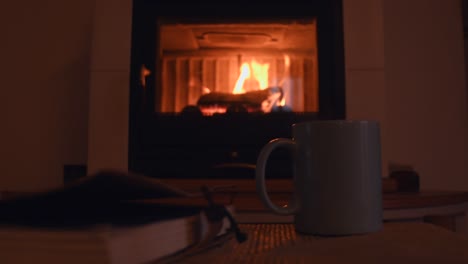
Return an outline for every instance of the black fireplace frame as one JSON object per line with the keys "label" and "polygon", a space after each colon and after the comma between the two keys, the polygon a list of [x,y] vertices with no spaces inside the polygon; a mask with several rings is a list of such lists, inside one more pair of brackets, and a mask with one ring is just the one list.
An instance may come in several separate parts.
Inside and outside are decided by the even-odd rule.
{"label": "black fireplace frame", "polygon": [[[290,137],[290,125],[300,121],[319,119],[345,119],[345,93],[342,0],[310,0],[305,3],[295,0],[290,0],[285,3],[262,3],[258,1],[229,1],[216,4],[209,2],[184,3],[178,0],[134,0],[133,6],[130,77],[129,148],[128,158],[129,170],[157,177],[196,178],[228,177],[252,177],[252,172],[242,173],[235,169],[247,170],[251,169],[260,148],[269,140],[276,137]],[[159,17],[175,19],[179,21],[201,21],[207,19],[211,21],[221,21],[226,17],[260,21],[273,18],[298,19],[315,17],[317,21],[317,30],[319,74],[319,113],[288,113],[269,115],[237,115],[210,117],[167,115],[155,113],[155,79],[159,76],[153,74],[147,77],[147,87],[143,88],[140,81],[140,68],[142,64],[154,73],[157,66],[156,57],[158,46],[157,34]],[[277,168],[272,168],[274,177],[289,177],[288,172]],[[208,133],[223,127],[228,133],[222,136]],[[287,155],[279,153],[276,160],[287,162]],[[231,168],[221,173],[210,168]]]}

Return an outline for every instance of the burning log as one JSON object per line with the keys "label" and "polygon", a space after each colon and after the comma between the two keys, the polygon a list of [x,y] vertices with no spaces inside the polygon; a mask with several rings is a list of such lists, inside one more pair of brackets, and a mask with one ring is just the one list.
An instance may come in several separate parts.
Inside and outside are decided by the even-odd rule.
{"label": "burning log", "polygon": [[283,91],[281,87],[271,87],[261,90],[253,91],[240,94],[225,93],[221,92],[212,92],[201,96],[196,104],[201,108],[211,107],[213,106],[229,108],[229,107],[242,106],[250,112],[254,111],[260,111],[267,112],[271,111],[271,108],[277,104],[282,99],[283,95]]}

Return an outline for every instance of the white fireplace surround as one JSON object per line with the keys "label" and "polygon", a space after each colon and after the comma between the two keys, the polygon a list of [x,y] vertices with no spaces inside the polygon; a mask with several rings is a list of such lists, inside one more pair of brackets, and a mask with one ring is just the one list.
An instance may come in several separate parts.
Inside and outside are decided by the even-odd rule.
{"label": "white fireplace surround", "polygon": [[[387,173],[386,168],[389,162],[412,164],[421,175],[423,188],[468,189],[468,130],[467,101],[463,55],[463,36],[461,12],[461,4],[456,0],[343,0],[346,85],[346,114],[348,119],[371,119],[380,121],[382,129],[383,175]],[[102,168],[111,168],[127,170],[129,99],[130,54],[132,0],[96,0],[91,66],[88,136],[88,169],[90,173]]]}

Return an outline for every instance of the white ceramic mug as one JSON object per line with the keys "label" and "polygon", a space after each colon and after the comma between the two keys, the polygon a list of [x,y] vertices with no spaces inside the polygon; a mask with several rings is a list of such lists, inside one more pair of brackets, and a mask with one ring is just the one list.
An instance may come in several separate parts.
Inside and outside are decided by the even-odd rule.
{"label": "white ceramic mug", "polygon": [[[342,235],[361,234],[373,232],[380,230],[382,226],[382,192],[380,131],[378,122],[373,121],[359,121],[331,120],[329,121],[311,121],[292,125],[293,139],[278,138],[271,141],[264,146],[258,158],[256,170],[256,183],[257,191],[265,206],[278,214],[293,214],[295,227],[298,232],[319,235]],[[290,149],[293,156],[294,167],[294,190],[293,199],[287,207],[280,207],[272,202],[268,196],[265,184],[265,168],[271,152],[278,147]]]}

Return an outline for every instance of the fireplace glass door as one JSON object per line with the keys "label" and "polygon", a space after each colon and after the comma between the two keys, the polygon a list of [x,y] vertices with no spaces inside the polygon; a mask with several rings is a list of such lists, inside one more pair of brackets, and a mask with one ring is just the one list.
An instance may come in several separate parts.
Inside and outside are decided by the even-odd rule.
{"label": "fireplace glass door", "polygon": [[160,21],[158,61],[159,71],[156,78],[155,111],[161,113],[179,113],[189,111],[198,112],[205,116],[219,115],[231,112],[245,112],[255,114],[262,114],[274,112],[318,112],[318,66],[316,32],[316,23],[314,19],[282,20],[274,22],[250,22],[196,23],[188,24]]}

